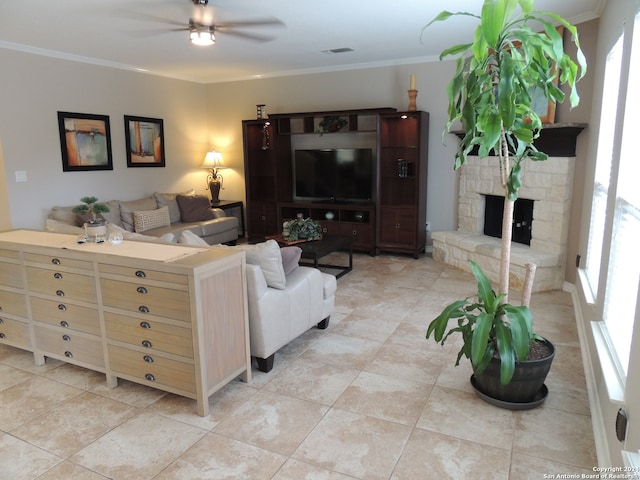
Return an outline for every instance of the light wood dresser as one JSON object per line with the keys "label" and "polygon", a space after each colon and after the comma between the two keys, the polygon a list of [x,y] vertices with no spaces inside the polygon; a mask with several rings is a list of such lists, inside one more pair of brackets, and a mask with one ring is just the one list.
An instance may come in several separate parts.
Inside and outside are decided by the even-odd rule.
{"label": "light wood dresser", "polygon": [[33,352],[36,364],[44,364],[46,356],[105,373],[108,386],[116,388],[118,377],[197,400],[198,415],[208,415],[208,397],[238,375],[248,382],[251,378],[251,368],[246,291],[244,252],[223,248],[201,248],[126,241],[119,245],[86,243],[77,245],[76,236],[29,230],[0,231],[0,342]]}

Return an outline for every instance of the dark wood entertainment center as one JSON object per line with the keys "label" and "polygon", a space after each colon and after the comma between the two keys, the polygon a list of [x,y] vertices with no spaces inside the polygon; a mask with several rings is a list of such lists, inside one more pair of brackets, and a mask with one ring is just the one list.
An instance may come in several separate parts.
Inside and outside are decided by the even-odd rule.
{"label": "dark wood entertainment center", "polygon": [[[366,109],[277,114],[270,114],[267,118],[242,121],[247,204],[247,233],[250,241],[259,241],[268,236],[281,234],[283,222],[301,213],[320,222],[325,233],[352,237],[354,250],[366,251],[375,256],[382,251],[412,254],[416,258],[424,251],[426,243],[426,200],[428,133],[429,114],[421,111],[398,112],[393,108]],[[350,147],[371,148],[374,154],[374,182],[371,201],[363,202],[302,201],[294,199],[293,152],[300,145],[312,145],[318,148]],[[326,119],[340,119],[341,129],[327,127]]]}

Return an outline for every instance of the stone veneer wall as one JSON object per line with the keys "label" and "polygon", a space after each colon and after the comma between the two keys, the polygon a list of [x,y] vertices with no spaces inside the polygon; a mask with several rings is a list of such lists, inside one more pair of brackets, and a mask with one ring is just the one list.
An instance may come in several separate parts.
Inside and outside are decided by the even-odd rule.
{"label": "stone veneer wall", "polygon": [[[537,264],[534,292],[562,288],[564,280],[575,157],[552,157],[542,162],[525,161],[522,177],[523,183],[518,197],[534,200],[531,246],[512,243],[511,288],[521,289],[524,279],[524,263],[529,262]],[[492,282],[498,282],[499,270],[500,240],[483,235],[485,195],[489,194],[503,196],[503,191],[499,177],[496,157],[481,158],[469,156],[467,162],[460,170],[460,187],[458,211],[458,232],[436,232],[432,234],[434,259],[469,271],[467,260],[473,260],[482,267]]]}

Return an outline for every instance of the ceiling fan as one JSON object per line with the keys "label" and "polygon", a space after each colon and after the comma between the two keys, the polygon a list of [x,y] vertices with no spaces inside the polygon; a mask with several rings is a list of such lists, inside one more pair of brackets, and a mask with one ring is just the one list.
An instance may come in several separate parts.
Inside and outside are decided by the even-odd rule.
{"label": "ceiling fan", "polygon": [[179,28],[169,29],[169,31],[188,31],[190,40],[193,44],[201,46],[206,46],[214,44],[216,40],[216,34],[232,35],[250,40],[262,42],[271,40],[275,37],[241,31],[245,28],[258,27],[269,27],[284,26],[283,22],[275,18],[267,18],[228,22],[216,22],[214,19],[214,12],[213,8],[208,6],[210,0],[190,0],[193,4],[193,12],[186,25],[182,22],[177,22],[159,18],[149,15],[144,15],[147,19],[151,19],[180,26]]}

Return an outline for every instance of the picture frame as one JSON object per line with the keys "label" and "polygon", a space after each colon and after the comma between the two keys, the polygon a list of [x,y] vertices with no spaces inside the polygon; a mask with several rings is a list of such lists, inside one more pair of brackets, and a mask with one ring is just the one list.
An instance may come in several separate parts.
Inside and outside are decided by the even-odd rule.
{"label": "picture frame", "polygon": [[165,167],[165,156],[163,123],[163,119],[124,115],[124,121],[127,167]]}
{"label": "picture frame", "polygon": [[58,111],[58,122],[63,170],[64,172],[77,171],[113,170],[111,140],[109,116],[92,114],[66,112]]}

